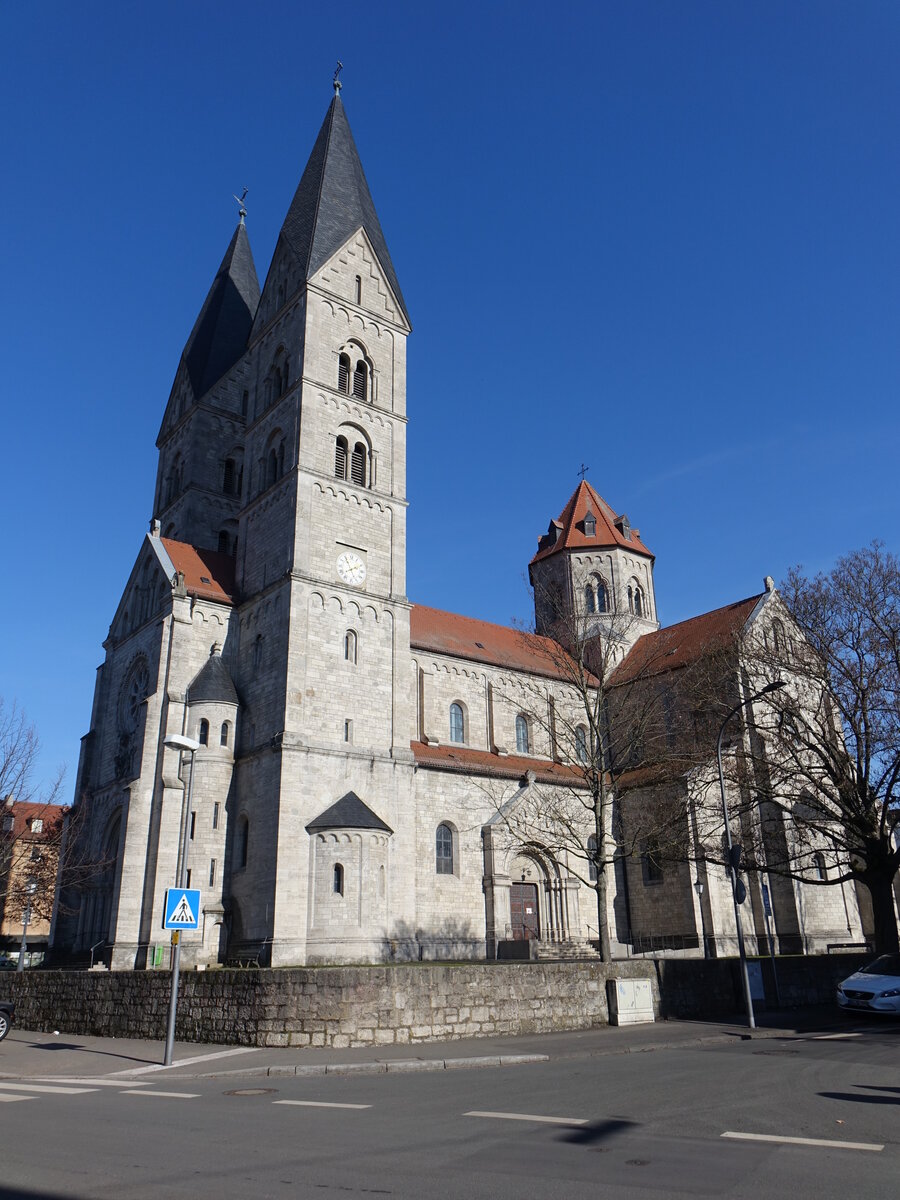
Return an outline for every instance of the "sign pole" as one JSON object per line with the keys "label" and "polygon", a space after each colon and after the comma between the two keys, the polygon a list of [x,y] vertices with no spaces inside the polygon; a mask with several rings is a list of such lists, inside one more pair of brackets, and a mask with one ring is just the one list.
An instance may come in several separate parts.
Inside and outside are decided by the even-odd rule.
{"label": "sign pole", "polygon": [[[172,936],[172,975],[163,1066],[172,1065],[178,997],[180,962],[180,930],[174,930]],[[190,755],[189,777],[179,831],[178,864],[178,873],[177,884],[178,888],[184,888],[186,883],[188,844],[186,834],[189,823],[192,800],[195,748],[191,746],[182,746],[178,749],[187,749]]]}

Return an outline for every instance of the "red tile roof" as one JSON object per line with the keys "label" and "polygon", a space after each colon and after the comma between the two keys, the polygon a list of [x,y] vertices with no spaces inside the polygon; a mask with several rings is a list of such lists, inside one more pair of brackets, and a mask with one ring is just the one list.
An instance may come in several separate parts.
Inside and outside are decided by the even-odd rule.
{"label": "red tile roof", "polygon": [[[587,481],[583,480],[570,498],[559,518],[552,523],[558,533],[554,541],[549,532],[538,539],[538,551],[530,562],[534,563],[564,549],[577,550],[621,546],[652,558],[652,554],[642,542],[637,529],[630,529],[630,539],[615,522],[623,522],[623,517],[615,512],[599,495]],[[589,538],[585,533],[584,519],[589,511],[595,517],[595,535]]]}
{"label": "red tile roof", "polygon": [[613,687],[628,682],[639,676],[647,676],[682,667],[712,653],[726,648],[743,628],[757,604],[765,593],[763,593],[647,634],[638,639],[623,662],[618,666],[610,681]]}
{"label": "red tile roof", "polygon": [[565,665],[565,652],[551,639],[523,631],[415,604],[410,613],[410,643],[413,648],[553,678],[572,679]]}
{"label": "red tile roof", "polygon": [[234,598],[234,558],[230,555],[195,547],[189,544],[167,538],[160,538],[162,543],[177,571],[183,573],[186,587],[189,594],[223,603],[232,603]]}
{"label": "red tile roof", "polygon": [[[42,840],[51,838],[55,835],[67,809],[65,805],[20,801],[0,805],[0,832],[17,839],[24,836]],[[43,820],[43,827],[39,833],[32,833],[30,822],[35,819]],[[14,822],[12,830],[5,830],[3,818],[13,815]]]}
{"label": "red tile roof", "polygon": [[504,778],[522,778],[531,770],[541,782],[564,784],[570,786],[584,786],[583,774],[572,766],[543,759],[510,755],[501,756],[490,752],[457,745],[427,745],[418,741],[411,741],[411,748],[418,766],[460,773],[493,776]]}

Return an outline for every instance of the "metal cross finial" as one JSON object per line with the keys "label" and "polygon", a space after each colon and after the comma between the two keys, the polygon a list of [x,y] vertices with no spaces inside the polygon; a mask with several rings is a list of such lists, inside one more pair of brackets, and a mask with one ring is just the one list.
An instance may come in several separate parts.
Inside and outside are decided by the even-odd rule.
{"label": "metal cross finial", "polygon": [[342,62],[338,59],[333,78],[333,84],[335,96],[339,96],[342,85],[339,76],[343,68]]}
{"label": "metal cross finial", "polygon": [[233,194],[233,198],[238,202],[239,208],[240,224],[243,225],[247,212],[244,202],[249,190],[245,185],[241,197],[239,197],[235,194]]}
{"label": "metal cross finial", "polygon": [[583,482],[589,469],[589,468],[582,463],[580,468],[577,473],[581,476]]}

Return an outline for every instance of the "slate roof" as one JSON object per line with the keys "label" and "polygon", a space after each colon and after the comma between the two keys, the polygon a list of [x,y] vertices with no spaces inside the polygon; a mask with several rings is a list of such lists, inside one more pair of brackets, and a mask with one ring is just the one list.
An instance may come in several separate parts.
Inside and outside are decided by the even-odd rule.
{"label": "slate roof", "polygon": [[623,662],[617,667],[610,680],[612,687],[628,682],[640,675],[647,676],[683,667],[707,655],[726,648],[742,630],[756,607],[767,593],[762,593],[647,634],[638,639]]}
{"label": "slate roof", "polygon": [[186,543],[167,538],[159,538],[176,570],[184,574],[185,586],[189,594],[227,604],[232,603],[234,598],[234,558],[227,554],[196,547]]}
{"label": "slate roof", "polygon": [[201,397],[231,368],[244,352],[260,296],[260,288],[245,226],[241,222],[237,227],[183,351],[183,356],[195,397]]}
{"label": "slate roof", "polygon": [[409,322],[407,310],[341,100],[335,96],[328,110],[282,227],[281,234],[295,253],[307,279],[311,278],[360,227],[364,228],[405,318]]}
{"label": "slate roof", "polygon": [[343,797],[313,820],[306,827],[307,831],[345,828],[378,830],[393,833],[390,827],[375,814],[353,791],[349,791]]}
{"label": "slate roof", "polygon": [[233,681],[220,653],[212,653],[188,689],[188,699],[189,705],[201,702],[240,704]]}
{"label": "slate roof", "polygon": [[[630,528],[630,537],[625,534],[624,516],[616,513],[587,481],[583,480],[577,487],[557,520],[551,523],[551,531],[538,538],[538,549],[531,562],[537,562],[564,549],[576,550],[622,546],[638,554],[654,557],[640,539],[639,530]],[[589,511],[595,517],[595,532],[593,538],[586,535],[584,521]],[[622,524],[622,529],[615,522]]]}
{"label": "slate roof", "polygon": [[410,612],[410,644],[414,648],[553,678],[570,679],[574,676],[565,669],[565,652],[551,639],[511,628],[415,604]]}

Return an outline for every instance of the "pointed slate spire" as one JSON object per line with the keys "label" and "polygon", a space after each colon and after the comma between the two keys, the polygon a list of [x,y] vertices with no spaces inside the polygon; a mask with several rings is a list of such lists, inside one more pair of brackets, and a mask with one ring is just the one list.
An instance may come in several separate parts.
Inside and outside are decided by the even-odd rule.
{"label": "pointed slate spire", "polygon": [[260,296],[260,289],[246,229],[242,219],[238,225],[183,351],[183,357],[195,398],[199,398],[222,377],[244,352]]}
{"label": "pointed slate spire", "polygon": [[407,323],[409,318],[386,243],[342,103],[336,91],[282,227],[281,235],[297,256],[306,279],[311,278],[360,227],[364,228]]}

